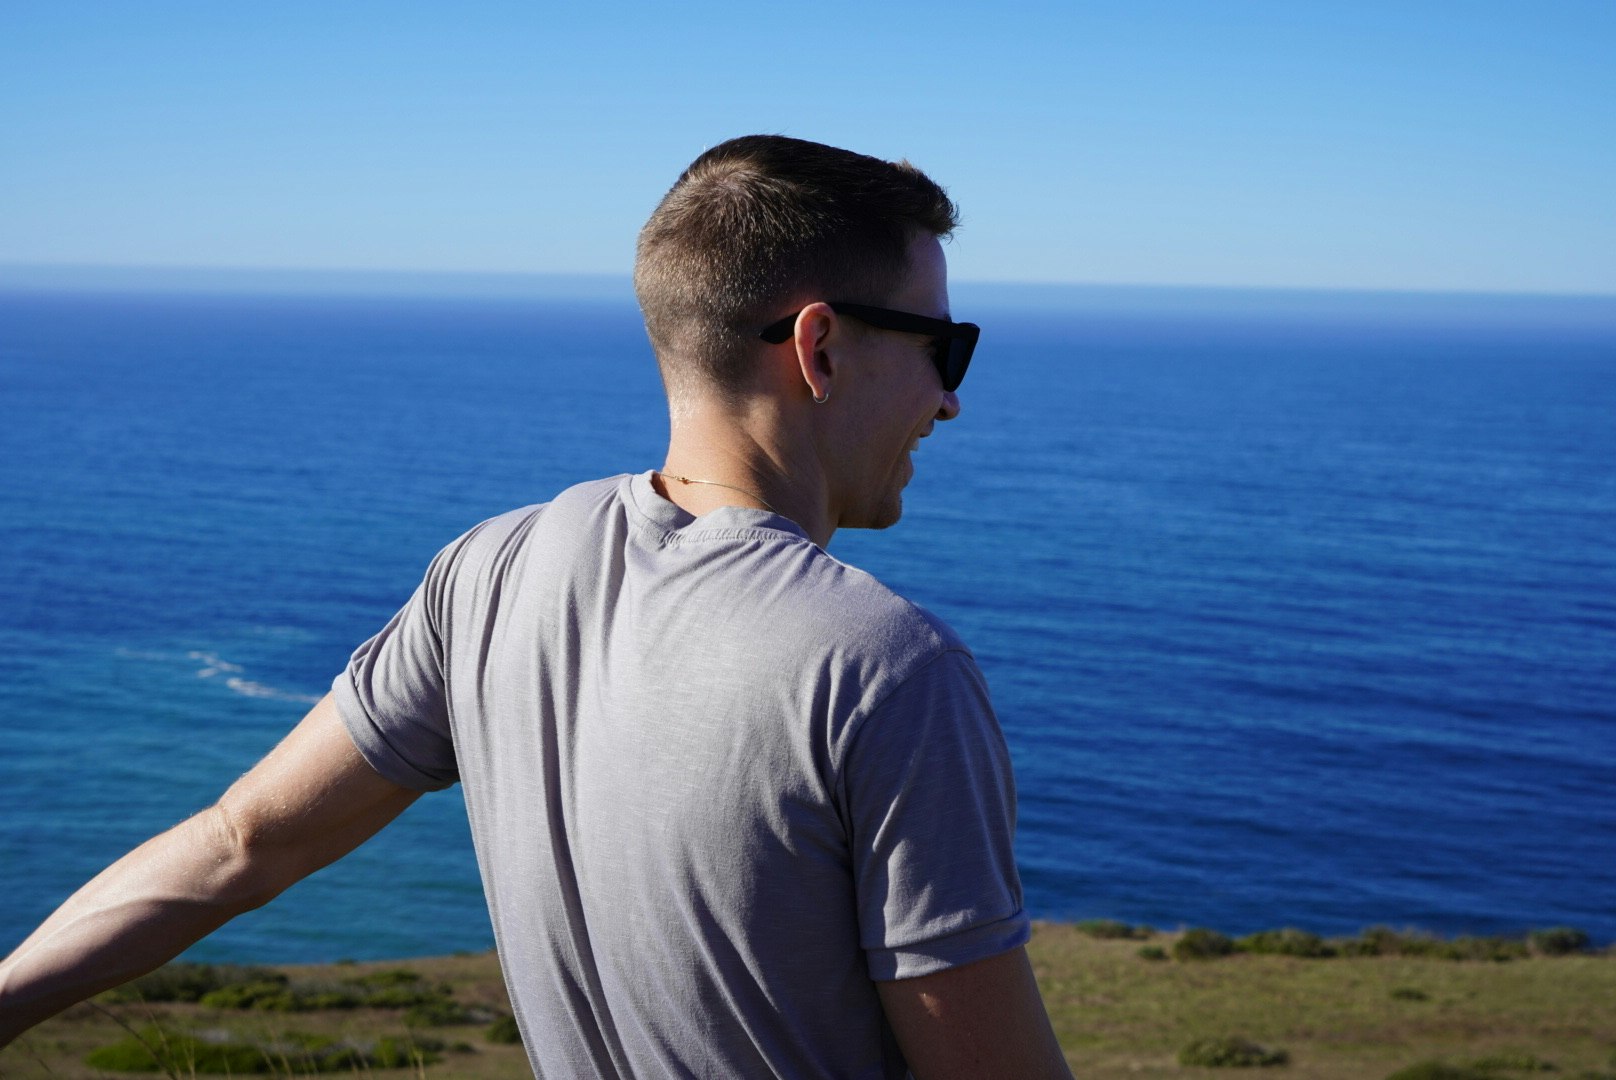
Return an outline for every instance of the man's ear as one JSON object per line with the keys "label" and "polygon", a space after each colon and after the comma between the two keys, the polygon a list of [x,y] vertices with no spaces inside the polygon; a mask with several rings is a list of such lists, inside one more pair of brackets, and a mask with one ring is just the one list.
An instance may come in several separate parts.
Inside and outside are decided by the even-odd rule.
{"label": "man's ear", "polygon": [[845,331],[836,314],[826,302],[816,302],[805,307],[799,312],[794,329],[794,342],[800,371],[805,387],[815,400],[822,403],[829,398],[838,371],[841,336]]}

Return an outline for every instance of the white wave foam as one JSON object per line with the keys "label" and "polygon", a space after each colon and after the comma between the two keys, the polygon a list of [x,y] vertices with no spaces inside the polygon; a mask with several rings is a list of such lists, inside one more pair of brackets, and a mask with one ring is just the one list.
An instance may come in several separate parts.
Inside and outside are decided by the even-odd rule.
{"label": "white wave foam", "polygon": [[230,690],[248,697],[297,702],[311,705],[318,702],[320,697],[288,691],[238,677],[230,677],[224,683]]}
{"label": "white wave foam", "polygon": [[196,675],[200,678],[211,678],[223,673],[238,673],[244,670],[241,666],[225,661],[216,654],[202,651],[191,651],[187,655],[190,659],[202,661],[205,666],[197,671]]}

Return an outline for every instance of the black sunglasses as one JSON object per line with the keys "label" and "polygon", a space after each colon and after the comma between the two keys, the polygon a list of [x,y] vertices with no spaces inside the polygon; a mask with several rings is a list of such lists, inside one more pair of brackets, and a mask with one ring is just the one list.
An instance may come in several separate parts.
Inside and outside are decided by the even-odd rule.
{"label": "black sunglasses", "polygon": [[[945,393],[956,390],[963,379],[978,340],[980,329],[979,325],[932,318],[904,312],[852,303],[832,302],[828,305],[835,312],[853,317],[880,329],[933,336],[932,359],[940,376]],[[791,337],[799,311],[785,317],[763,329],[759,337],[769,344],[782,344]]]}

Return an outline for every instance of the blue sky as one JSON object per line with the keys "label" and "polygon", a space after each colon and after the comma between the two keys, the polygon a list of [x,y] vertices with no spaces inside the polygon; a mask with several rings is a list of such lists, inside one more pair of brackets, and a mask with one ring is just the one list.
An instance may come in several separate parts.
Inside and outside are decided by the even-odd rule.
{"label": "blue sky", "polygon": [[1601,2],[1139,2],[978,5],[845,5],[441,3],[12,0],[0,6],[0,263],[627,273],[636,229],[683,166],[706,146],[747,131],[780,132],[916,162],[951,189],[966,221],[950,253],[954,277],[973,280],[1345,287],[1616,293],[1616,3]]}

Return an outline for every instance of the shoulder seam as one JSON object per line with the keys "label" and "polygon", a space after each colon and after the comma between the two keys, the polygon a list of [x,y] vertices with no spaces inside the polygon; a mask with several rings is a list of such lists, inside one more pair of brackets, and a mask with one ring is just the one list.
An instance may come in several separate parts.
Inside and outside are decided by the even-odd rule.
{"label": "shoulder seam", "polygon": [[880,712],[891,699],[910,682],[952,653],[961,654],[974,663],[974,657],[963,644],[949,643],[928,624],[928,628],[934,636],[938,647],[935,652],[922,662],[915,665],[907,674],[897,681],[883,694],[879,700],[848,721],[846,727],[847,733],[844,740],[844,752],[835,764],[835,774],[832,779],[834,787],[839,790],[842,782],[842,764],[850,754],[853,744],[858,740],[871,717]]}

